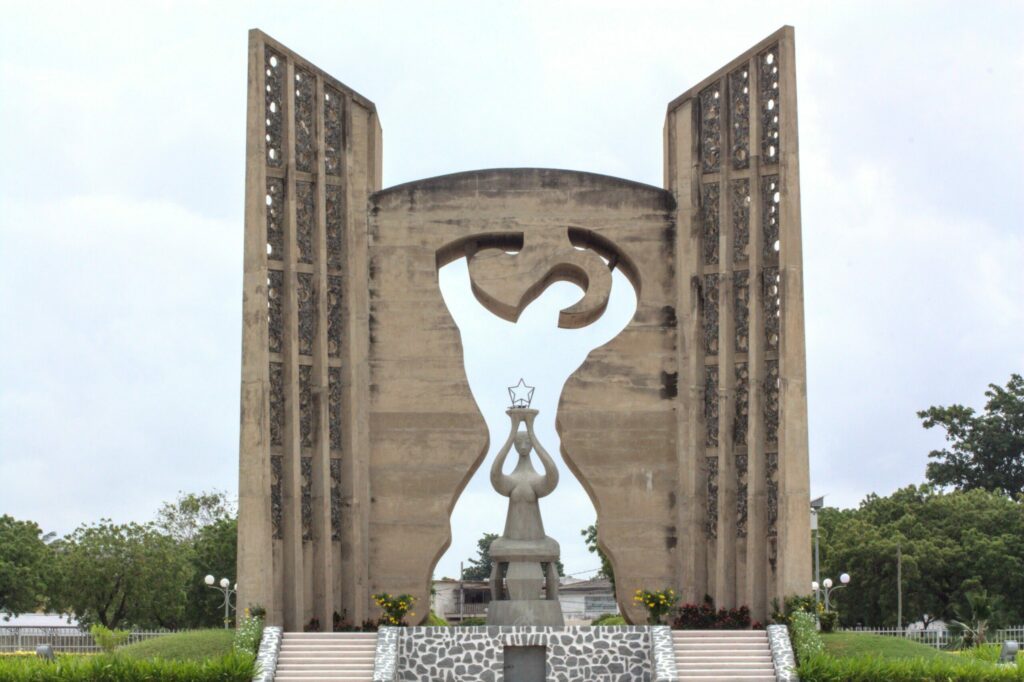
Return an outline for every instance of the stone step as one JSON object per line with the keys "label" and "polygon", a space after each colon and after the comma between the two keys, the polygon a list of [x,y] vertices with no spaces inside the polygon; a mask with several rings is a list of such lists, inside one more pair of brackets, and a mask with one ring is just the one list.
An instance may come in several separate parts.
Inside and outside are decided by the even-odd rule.
{"label": "stone step", "polygon": [[378,636],[377,633],[316,633],[284,632],[282,638],[286,641],[296,639],[321,639],[344,640],[376,640]]}
{"label": "stone step", "polygon": [[737,671],[774,672],[774,665],[771,663],[711,663],[707,662],[699,664],[689,665],[682,665],[677,662],[677,670],[692,672],[704,670],[722,670]]}
{"label": "stone step", "polygon": [[366,674],[336,674],[314,673],[290,673],[286,675],[276,674],[274,678],[274,682],[288,682],[292,680],[300,680],[303,682],[368,682],[372,681],[372,673]]}
{"label": "stone step", "polygon": [[776,682],[776,676],[773,674],[747,673],[739,674],[704,673],[694,674],[680,673],[677,678],[680,680],[693,680],[705,682]]}
{"label": "stone step", "polygon": [[706,629],[679,629],[671,631],[673,635],[685,634],[695,636],[758,636],[767,637],[767,631],[763,630],[738,630]]}
{"label": "stone step", "polygon": [[281,651],[303,652],[324,651],[347,653],[363,653],[376,651],[376,645],[354,645],[340,646],[328,644],[306,643],[301,644],[289,644],[282,646]]}
{"label": "stone step", "polygon": [[731,636],[722,634],[708,635],[694,635],[686,633],[687,634],[673,634],[673,641],[693,641],[697,642],[704,641],[731,641],[744,642],[748,641],[763,642],[767,642],[767,636],[763,634],[759,635]]}
{"label": "stone step", "polygon": [[767,663],[772,664],[772,659],[769,653],[758,655],[738,655],[716,656],[689,655],[682,657],[676,657],[677,665],[687,664],[696,665],[707,663],[725,662],[732,663],[747,663],[754,664]]}
{"label": "stone step", "polygon": [[284,651],[278,656],[280,661],[326,660],[351,660],[356,661],[373,660],[375,656],[374,652],[370,652],[355,654],[341,653],[334,651],[312,652],[291,652]]}

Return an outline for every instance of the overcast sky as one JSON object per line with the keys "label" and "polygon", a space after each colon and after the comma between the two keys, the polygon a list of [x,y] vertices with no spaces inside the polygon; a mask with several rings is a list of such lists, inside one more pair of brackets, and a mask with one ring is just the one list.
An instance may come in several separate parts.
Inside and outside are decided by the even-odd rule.
{"label": "overcast sky", "polygon": [[[1017,2],[600,3],[591,2],[346,3],[0,2],[0,510],[62,533],[100,517],[143,521],[180,490],[236,489],[237,469],[247,28],[259,27],[376,102],[384,126],[384,186],[446,173],[486,167],[533,166],[579,169],[662,185],[662,122],[667,102],[784,23],[796,26],[802,180],[812,491],[843,507],[923,479],[928,450],[941,445],[941,434],[922,430],[914,411],[935,404],[982,404],[985,386],[1024,369],[1024,184],[1019,160],[1024,152],[1024,4]],[[465,273],[455,265],[443,272],[446,297],[466,336],[470,378],[493,431],[504,431],[503,388],[525,373],[545,411],[541,438],[553,453],[559,444],[551,426],[560,385],[588,350],[628,320],[633,293],[619,281],[616,304],[626,317],[605,320],[602,327],[532,345],[538,334],[553,334],[555,311],[575,298],[571,285],[559,285],[527,311],[520,329],[485,319],[465,294]],[[545,504],[548,533],[560,540],[569,572],[594,568],[577,535],[594,517],[585,494],[566,472],[560,489]],[[437,570],[452,576],[483,530],[501,531],[504,503],[478,480],[468,488],[453,517],[455,544]],[[487,374],[487,338],[509,334],[524,355],[515,372]]]}

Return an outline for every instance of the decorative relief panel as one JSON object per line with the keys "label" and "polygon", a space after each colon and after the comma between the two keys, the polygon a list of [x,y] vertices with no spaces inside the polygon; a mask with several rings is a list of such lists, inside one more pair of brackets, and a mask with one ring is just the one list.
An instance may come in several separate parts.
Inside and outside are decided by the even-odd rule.
{"label": "decorative relief panel", "polygon": [[769,164],[777,164],[780,154],[779,120],[780,102],[779,73],[779,52],[777,44],[758,56],[758,93],[761,123],[761,147],[762,163]]}
{"label": "decorative relief panel", "polygon": [[330,447],[332,451],[338,451],[342,449],[342,374],[341,367],[329,367],[328,372],[329,394],[328,418]]}
{"label": "decorative relief panel", "polygon": [[750,127],[749,112],[749,74],[746,66],[732,72],[729,76],[731,139],[731,152],[733,168],[738,169],[746,169],[749,164],[749,131]]}
{"label": "decorative relief panel", "polygon": [[301,505],[302,535],[303,541],[310,541],[313,539],[312,506],[312,457],[301,457],[300,462],[301,484]]}
{"label": "decorative relief panel", "polygon": [[735,446],[745,446],[747,441],[749,399],[749,367],[747,362],[740,362],[735,365],[735,378],[736,398],[733,429],[733,442]]}
{"label": "decorative relief panel", "polygon": [[719,182],[703,184],[702,191],[701,211],[703,232],[702,246],[703,250],[703,262],[707,265],[717,264],[719,260],[720,206],[720,195]]}
{"label": "decorative relief panel", "polygon": [[715,84],[707,88],[699,95],[701,116],[700,127],[700,154],[703,173],[720,171],[721,141],[720,90],[719,85]]}
{"label": "decorative relief panel", "polygon": [[778,268],[770,267],[763,270],[763,283],[762,300],[764,317],[766,350],[770,352],[779,350],[781,327],[781,276]]}
{"label": "decorative relief panel", "polygon": [[271,514],[272,536],[275,540],[283,538],[282,517],[282,493],[283,465],[282,456],[275,455],[270,457],[271,469],[271,503],[270,508]]}
{"label": "decorative relief panel", "polygon": [[747,353],[749,348],[749,306],[750,292],[748,271],[742,270],[733,272],[734,313],[735,317],[734,334],[734,348],[737,353]]}
{"label": "decorative relief panel", "polygon": [[719,343],[719,275],[715,273],[705,275],[703,281],[703,328],[705,353],[709,355],[717,355]]}
{"label": "decorative relief panel", "polygon": [[308,182],[296,182],[296,234],[297,262],[311,264],[314,259],[314,240],[316,215],[315,208],[316,198],[313,184]]}
{"label": "decorative relief panel", "polygon": [[341,458],[330,458],[330,502],[331,532],[331,539],[336,541],[340,540],[341,518]]}
{"label": "decorative relief panel", "polygon": [[749,179],[744,178],[731,181],[730,186],[730,202],[733,233],[733,263],[744,263],[748,261],[748,252],[750,237],[750,183]]}
{"label": "decorative relief panel", "polygon": [[327,327],[327,335],[328,355],[333,358],[340,357],[342,349],[344,320],[343,315],[343,279],[338,276],[328,276]]}
{"label": "decorative relief panel", "polygon": [[708,447],[718,447],[719,404],[718,395],[719,371],[717,366],[707,366],[705,370],[705,384],[704,407],[706,430],[706,437],[705,442]]}
{"label": "decorative relief panel", "polygon": [[312,396],[312,365],[299,365],[299,406],[300,444],[304,448],[313,446],[313,432],[315,424],[313,412],[314,408]]}
{"label": "decorative relief panel", "polygon": [[777,568],[777,548],[779,504],[778,491],[778,453],[771,452],[766,454],[766,486],[767,508],[767,531],[769,562],[773,571]]}
{"label": "decorative relief panel", "polygon": [[742,538],[747,536],[748,500],[747,501],[748,491],[748,457],[746,453],[736,454],[736,473],[737,477],[736,510],[736,528],[737,536]]}
{"label": "decorative relief panel", "polygon": [[316,86],[314,74],[301,69],[295,69],[295,127],[296,167],[298,171],[313,173],[316,169]]}
{"label": "decorative relief panel", "polygon": [[707,479],[707,507],[705,533],[708,538],[717,538],[718,511],[718,481],[719,465],[717,457],[706,457]]}
{"label": "decorative relief panel", "polygon": [[781,246],[780,237],[779,205],[781,198],[781,188],[779,184],[779,175],[769,175],[761,178],[761,209],[763,244],[763,255],[765,262],[770,264],[777,263]]}
{"label": "decorative relief panel", "polygon": [[324,95],[325,145],[325,168],[328,175],[336,176],[341,175],[343,147],[343,131],[344,127],[342,113],[342,96],[338,91],[326,86]]}
{"label": "decorative relief panel", "polygon": [[280,353],[283,349],[283,322],[284,272],[276,270],[269,270],[267,287],[268,305],[268,350],[272,353]]}
{"label": "decorative relief panel", "polygon": [[270,260],[283,260],[284,250],[284,210],[285,188],[284,181],[279,178],[267,178],[265,199],[266,209],[267,253]]}
{"label": "decorative relief panel", "polygon": [[317,310],[316,291],[314,283],[314,276],[310,273],[301,273],[297,274],[298,330],[298,352],[302,355],[312,355],[314,342],[316,334],[318,317]]}
{"label": "decorative relief panel", "polygon": [[282,143],[283,135],[282,115],[285,73],[285,66],[284,59],[269,49],[265,49],[264,55],[265,77],[265,125],[266,161],[269,166],[281,168],[283,161]]}
{"label": "decorative relief panel", "polygon": [[326,242],[328,267],[337,270],[342,268],[344,261],[344,208],[342,187],[335,185],[326,185]]}
{"label": "decorative relief panel", "polygon": [[269,399],[269,426],[271,446],[282,446],[284,441],[285,399],[283,372],[283,364],[272,361],[269,365],[269,380],[270,384]]}
{"label": "decorative relief panel", "polygon": [[780,413],[780,383],[779,364],[778,360],[768,360],[765,364],[765,408],[764,412],[765,420],[765,444],[777,444]]}

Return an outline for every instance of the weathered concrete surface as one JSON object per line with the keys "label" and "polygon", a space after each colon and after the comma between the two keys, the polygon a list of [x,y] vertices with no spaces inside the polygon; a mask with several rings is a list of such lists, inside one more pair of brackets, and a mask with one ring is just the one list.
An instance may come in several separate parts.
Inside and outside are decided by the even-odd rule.
{"label": "weathered concrete surface", "polygon": [[793,30],[786,26],[671,103],[665,122],[665,189],[582,172],[533,169],[477,170],[380,190],[381,130],[373,104],[257,30],[250,35],[250,54],[240,459],[239,602],[266,605],[269,622],[298,630],[314,616],[326,630],[335,612],[356,623],[373,616],[372,592],[412,593],[426,604],[432,568],[450,541],[450,510],[488,449],[487,431],[464,376],[461,338],[438,290],[438,268],[466,256],[475,295],[493,313],[512,320],[552,281],[571,280],[586,290],[583,299],[561,312],[560,326],[579,327],[599,318],[608,300],[611,267],[621,268],[638,293],[637,314],[614,340],[593,351],[565,385],[557,417],[563,457],[595,503],[602,545],[615,567],[620,606],[633,623],[644,619],[630,598],[635,589],[675,586],[691,602],[711,593],[721,607],[747,604],[762,621],[772,598],[805,591],[810,579],[805,358]]}

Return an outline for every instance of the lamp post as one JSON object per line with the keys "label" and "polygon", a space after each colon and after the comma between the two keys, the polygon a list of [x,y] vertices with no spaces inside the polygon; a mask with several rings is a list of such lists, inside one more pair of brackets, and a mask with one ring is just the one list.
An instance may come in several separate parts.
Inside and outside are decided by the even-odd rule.
{"label": "lamp post", "polygon": [[850,582],[850,577],[848,573],[844,573],[839,576],[840,584],[835,586],[831,578],[827,578],[819,585],[818,581],[812,581],[812,588],[816,593],[820,589],[824,595],[825,612],[830,612],[830,597],[833,592],[847,586]]}
{"label": "lamp post", "polygon": [[813,532],[814,546],[814,582],[812,583],[815,594],[815,599],[817,605],[821,602],[821,595],[818,585],[820,581],[819,540],[818,514],[820,509],[824,508],[824,496],[822,496],[810,501],[811,515],[811,528]]}
{"label": "lamp post", "polygon": [[228,578],[223,578],[217,583],[213,575],[206,575],[204,581],[207,587],[220,591],[224,597],[224,628],[229,630],[230,622],[230,611],[234,609],[231,603],[231,596],[235,594],[237,589],[237,583],[233,586]]}

